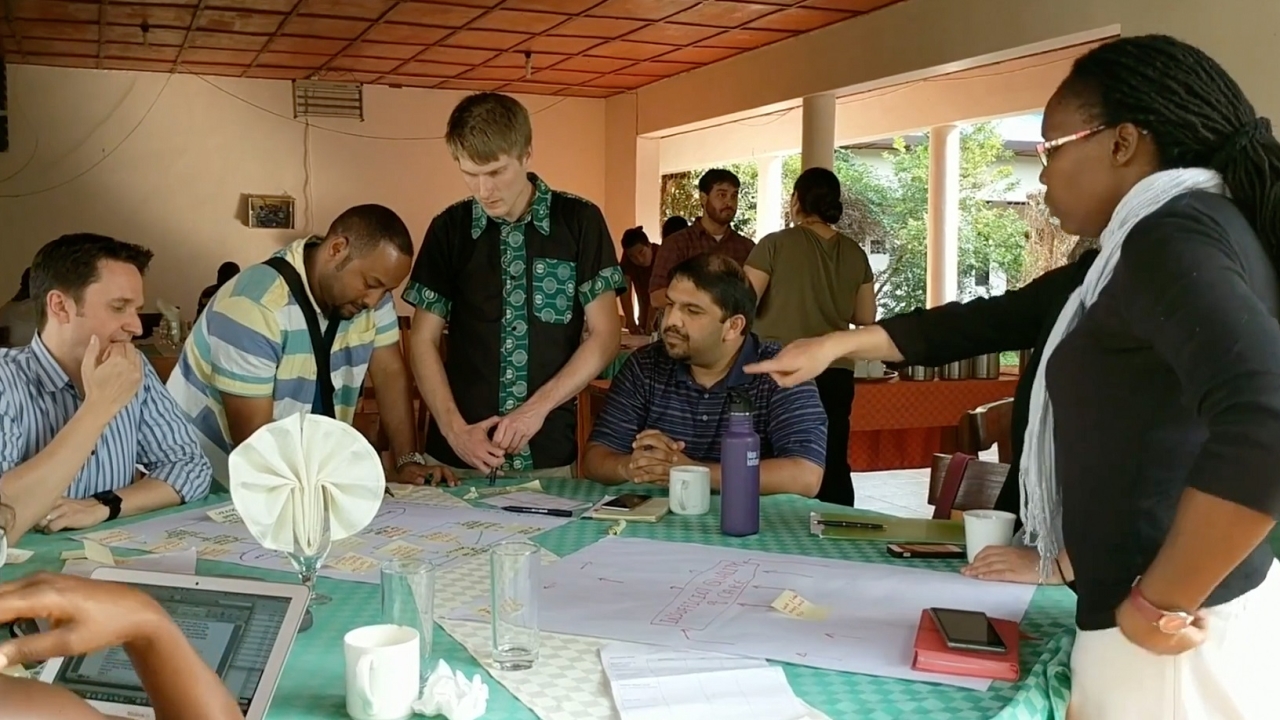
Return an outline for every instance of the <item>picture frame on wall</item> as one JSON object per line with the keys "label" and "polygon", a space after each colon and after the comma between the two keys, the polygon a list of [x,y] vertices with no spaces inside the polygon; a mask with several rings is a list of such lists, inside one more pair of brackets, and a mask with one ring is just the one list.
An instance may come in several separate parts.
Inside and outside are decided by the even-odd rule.
{"label": "picture frame on wall", "polygon": [[248,223],[250,228],[275,229],[295,229],[295,198],[285,196],[249,195],[248,200]]}

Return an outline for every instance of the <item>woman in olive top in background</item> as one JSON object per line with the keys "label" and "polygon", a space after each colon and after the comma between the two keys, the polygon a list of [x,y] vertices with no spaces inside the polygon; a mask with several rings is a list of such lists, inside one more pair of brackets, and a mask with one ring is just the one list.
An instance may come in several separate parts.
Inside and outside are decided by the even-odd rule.
{"label": "woman in olive top in background", "polygon": [[[761,238],[747,260],[745,271],[756,292],[759,304],[754,328],[761,338],[786,344],[858,325],[869,325],[876,320],[876,298],[869,258],[857,242],[833,228],[843,214],[840,182],[834,173],[824,168],[811,168],[800,174],[795,183],[789,212],[794,225]],[[825,502],[854,506],[854,491],[847,457],[851,410],[854,396],[853,361],[838,360],[815,378],[828,423],[826,462],[823,480],[817,498]]]}

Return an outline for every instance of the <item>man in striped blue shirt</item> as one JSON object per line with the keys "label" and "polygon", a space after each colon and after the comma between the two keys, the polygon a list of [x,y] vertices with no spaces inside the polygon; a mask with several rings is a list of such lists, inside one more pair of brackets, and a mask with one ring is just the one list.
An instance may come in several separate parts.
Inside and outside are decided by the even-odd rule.
{"label": "man in striped blue shirt", "polygon": [[75,233],[50,242],[37,253],[32,268],[32,295],[39,303],[41,330],[28,346],[0,351],[0,496],[16,513],[11,533],[17,537],[33,527],[48,532],[87,528],[120,516],[134,515],[203,498],[209,491],[213,473],[191,427],[149,363],[145,362],[130,342],[142,331],[138,313],[143,304],[143,276],[153,255],[146,248],[97,235]]}
{"label": "man in striped blue shirt", "polygon": [[822,481],[826,446],[826,416],[813,382],[782,389],[770,376],[744,374],[743,365],[774,357],[781,349],[777,343],[763,342],[750,330],[757,300],[740,265],[724,255],[704,254],[683,261],[672,272],[663,319],[662,341],[636,351],[613,380],[603,409],[596,421],[583,460],[582,475],[603,484],[668,482],[670,467],[691,464],[709,466],[713,490],[720,486],[720,443],[726,427],[730,392],[745,392],[754,405],[753,427],[761,439],[761,494],[788,493],[814,497]]}

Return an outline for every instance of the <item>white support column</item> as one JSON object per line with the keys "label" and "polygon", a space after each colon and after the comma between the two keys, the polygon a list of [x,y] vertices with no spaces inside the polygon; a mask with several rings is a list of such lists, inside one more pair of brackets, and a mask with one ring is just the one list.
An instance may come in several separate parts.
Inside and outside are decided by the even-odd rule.
{"label": "white support column", "polygon": [[802,170],[814,167],[833,168],[834,159],[836,107],[836,99],[834,94],[828,93],[818,95],[808,96],[803,99],[802,114]]}
{"label": "white support column", "polygon": [[779,230],[784,226],[783,214],[786,203],[785,199],[786,193],[782,183],[784,156],[778,155],[766,155],[756,158],[758,178],[757,182],[758,192],[756,214],[756,240]]}
{"label": "white support column", "polygon": [[955,300],[958,294],[958,255],[960,212],[960,128],[955,125],[944,125],[931,128],[929,134],[930,167],[928,197],[927,277],[926,301],[929,308]]}
{"label": "white support column", "polygon": [[638,137],[635,141],[636,145],[635,182],[635,224],[643,227],[650,240],[656,242],[660,241],[661,219],[661,197],[660,140],[653,138]]}

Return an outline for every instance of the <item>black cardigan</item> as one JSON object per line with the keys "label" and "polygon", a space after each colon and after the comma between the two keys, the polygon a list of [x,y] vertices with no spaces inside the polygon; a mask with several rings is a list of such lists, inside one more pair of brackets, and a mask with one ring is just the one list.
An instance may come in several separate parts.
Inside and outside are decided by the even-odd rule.
{"label": "black cardigan", "polygon": [[929,309],[920,309],[884,320],[880,323],[908,364],[934,367],[989,353],[1032,349],[1030,360],[1016,386],[1011,423],[1011,468],[995,505],[998,509],[1018,514],[1020,510],[1019,465],[1028,418],[1030,393],[1044,346],[1063,307],[1073,291],[1079,287],[1098,254],[1097,250],[1089,250],[1073,263],[1050,271],[1023,287],[996,297],[976,299],[965,303],[954,302]]}

